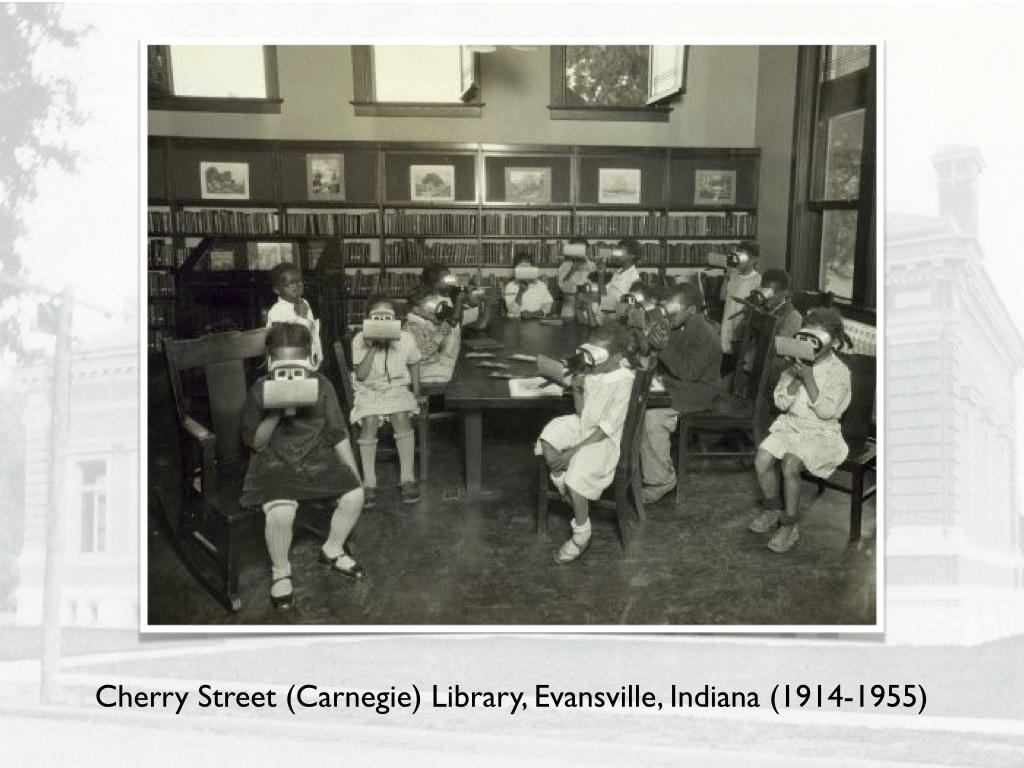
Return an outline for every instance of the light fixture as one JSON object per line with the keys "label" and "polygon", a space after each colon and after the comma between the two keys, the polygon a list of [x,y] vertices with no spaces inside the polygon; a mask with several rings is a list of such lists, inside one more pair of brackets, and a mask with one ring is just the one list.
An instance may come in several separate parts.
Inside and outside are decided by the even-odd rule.
{"label": "light fixture", "polygon": [[469,52],[476,53],[492,53],[497,51],[497,45],[467,45],[466,48]]}
{"label": "light fixture", "polygon": [[527,52],[538,50],[540,46],[532,45],[513,45],[509,46],[515,50]]}

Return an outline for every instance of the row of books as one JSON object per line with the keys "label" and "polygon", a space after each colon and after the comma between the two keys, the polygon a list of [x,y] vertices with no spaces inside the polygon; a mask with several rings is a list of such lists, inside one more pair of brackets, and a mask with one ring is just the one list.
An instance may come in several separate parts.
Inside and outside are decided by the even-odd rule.
{"label": "row of books", "polygon": [[348,296],[366,296],[375,291],[380,274],[375,271],[371,272],[364,272],[360,271],[354,273],[346,274],[342,284],[343,288],[343,295]]}
{"label": "row of books", "polygon": [[340,235],[361,236],[376,236],[379,231],[377,214],[373,212],[365,213],[289,213],[284,215],[284,232],[288,234],[336,236]]}
{"label": "row of books", "polygon": [[385,233],[389,235],[410,235],[437,236],[452,235],[467,236],[476,235],[478,231],[478,216],[474,213],[386,213],[385,218]]}
{"label": "row of books", "polygon": [[277,213],[269,211],[250,212],[218,209],[204,209],[200,210],[176,211],[174,219],[176,231],[181,233],[214,234],[269,235],[280,233],[280,218]]}
{"label": "row of books", "polygon": [[512,266],[516,257],[522,254],[528,254],[537,266],[546,265],[558,265],[563,260],[561,243],[549,242],[543,243],[534,241],[532,242],[488,242],[482,243],[480,251],[480,264],[486,266]]}
{"label": "row of books", "polygon": [[181,267],[187,259],[190,253],[190,248],[182,246],[177,246],[161,240],[150,240],[148,244],[148,269],[172,269]]}
{"label": "row of books", "polygon": [[175,302],[167,301],[155,301],[148,304],[148,322],[150,326],[154,326],[166,328],[174,328],[177,320],[177,307]]}
{"label": "row of books", "polygon": [[170,211],[148,211],[148,231],[160,233],[171,231],[172,216]]}
{"label": "row of books", "polygon": [[162,272],[148,272],[148,285],[149,295],[154,296],[171,296],[176,295],[175,279],[173,274]]}
{"label": "row of books", "polygon": [[346,266],[363,266],[375,263],[373,256],[373,251],[370,243],[343,243],[341,248],[342,259]]}
{"label": "row of books", "polygon": [[393,241],[386,244],[384,254],[384,264],[398,266],[418,266],[432,262],[440,262],[450,265],[476,265],[476,244],[471,242],[436,242],[429,245],[415,241]]}
{"label": "row of books", "polygon": [[486,213],[481,216],[482,234],[490,236],[558,236],[569,237],[573,233],[571,216],[567,214],[525,214],[503,213]]}
{"label": "row of books", "polygon": [[651,216],[643,214],[635,215],[603,215],[580,215],[577,220],[576,230],[581,236],[596,237],[750,237],[756,236],[757,216],[753,214],[727,215],[694,214]]}

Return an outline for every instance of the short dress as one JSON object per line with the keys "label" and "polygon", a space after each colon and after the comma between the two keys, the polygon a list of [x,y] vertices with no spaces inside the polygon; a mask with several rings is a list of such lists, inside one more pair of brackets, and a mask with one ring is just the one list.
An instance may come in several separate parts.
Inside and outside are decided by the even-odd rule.
{"label": "short dress", "polygon": [[[409,365],[421,362],[421,355],[412,335],[403,329],[399,339],[390,342],[386,351],[375,351],[375,357],[370,373],[364,381],[359,381],[353,372],[354,405],[348,418],[354,424],[369,416],[385,417],[397,413],[407,412],[414,415],[419,413],[419,407],[411,388]],[[357,366],[371,350],[361,331],[352,341],[352,363]]]}
{"label": "short dress", "polygon": [[[246,507],[259,505],[275,500],[327,499],[340,496],[360,487],[359,479],[351,468],[341,462],[335,450],[337,444],[349,436],[334,387],[323,375],[314,374],[319,383],[318,399],[314,405],[297,409],[296,416],[283,416],[272,433],[268,445],[261,451],[253,450],[243,483],[241,504]],[[252,448],[257,428],[267,413],[263,408],[263,376],[248,392],[242,415],[242,434],[244,442]]]}
{"label": "short dress", "polygon": [[786,390],[795,377],[789,370],[783,372],[774,392],[775,404],[784,411],[773,423],[760,447],[776,458],[781,459],[787,454],[793,454],[802,461],[810,473],[818,477],[828,478],[848,456],[848,448],[843,437],[839,420],[851,401],[851,376],[848,368],[833,354],[815,364],[813,370],[819,393],[817,400],[811,404],[806,388],[802,385],[794,396]]}
{"label": "short dress", "polygon": [[421,354],[420,371],[420,379],[422,383],[448,383],[451,379],[458,356],[461,342],[461,328],[457,325],[453,327],[446,323],[438,324],[411,313],[406,319],[403,329],[412,335]]}

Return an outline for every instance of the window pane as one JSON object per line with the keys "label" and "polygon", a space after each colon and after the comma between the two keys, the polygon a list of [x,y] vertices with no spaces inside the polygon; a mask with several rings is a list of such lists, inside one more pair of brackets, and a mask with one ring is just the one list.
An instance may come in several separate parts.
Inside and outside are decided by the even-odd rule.
{"label": "window pane", "polygon": [[81,535],[80,540],[81,544],[80,549],[82,553],[89,553],[93,551],[94,516],[93,494],[90,492],[81,493]]}
{"label": "window pane", "polygon": [[175,96],[190,96],[244,98],[266,98],[265,67],[263,46],[176,46],[171,46],[172,74]]}
{"label": "window pane", "polygon": [[859,110],[832,118],[828,122],[828,135],[827,139],[824,200],[853,200],[858,198],[860,182],[860,170],[863,146],[865,111]]}
{"label": "window pane", "polygon": [[856,211],[838,210],[826,210],[823,216],[820,259],[821,267],[819,282],[819,290],[830,291],[840,298],[852,300],[852,295],[855,267],[855,252],[858,216]]}
{"label": "window pane", "polygon": [[842,45],[838,46],[829,46],[826,58],[826,64],[823,75],[825,80],[832,80],[865,68],[869,65],[870,46]]}
{"label": "window pane", "polygon": [[106,495],[101,493],[96,495],[96,535],[95,533],[96,544],[95,551],[101,553],[105,551],[106,517]]}
{"label": "window pane", "polygon": [[565,74],[566,106],[646,106],[649,60],[649,46],[566,46],[566,69]]}
{"label": "window pane", "polygon": [[382,102],[460,103],[462,92],[462,64],[460,46],[374,46],[374,57],[375,101]]}

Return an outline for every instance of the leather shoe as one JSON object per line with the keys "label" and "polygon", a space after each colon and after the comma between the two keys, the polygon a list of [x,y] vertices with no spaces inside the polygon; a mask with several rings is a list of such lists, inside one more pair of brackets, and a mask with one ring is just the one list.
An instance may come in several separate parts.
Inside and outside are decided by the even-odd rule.
{"label": "leather shoe", "polygon": [[337,564],[340,557],[328,558],[321,549],[318,558],[319,564],[353,580],[359,580],[365,577],[365,570],[360,564],[356,562],[350,567],[346,568]]}
{"label": "leather shoe", "polygon": [[[280,611],[286,611],[291,609],[294,605],[294,589],[285,595],[276,596],[272,592],[270,596],[271,603],[274,609]],[[291,576],[288,576],[273,580],[271,586],[281,581],[290,581]]]}

